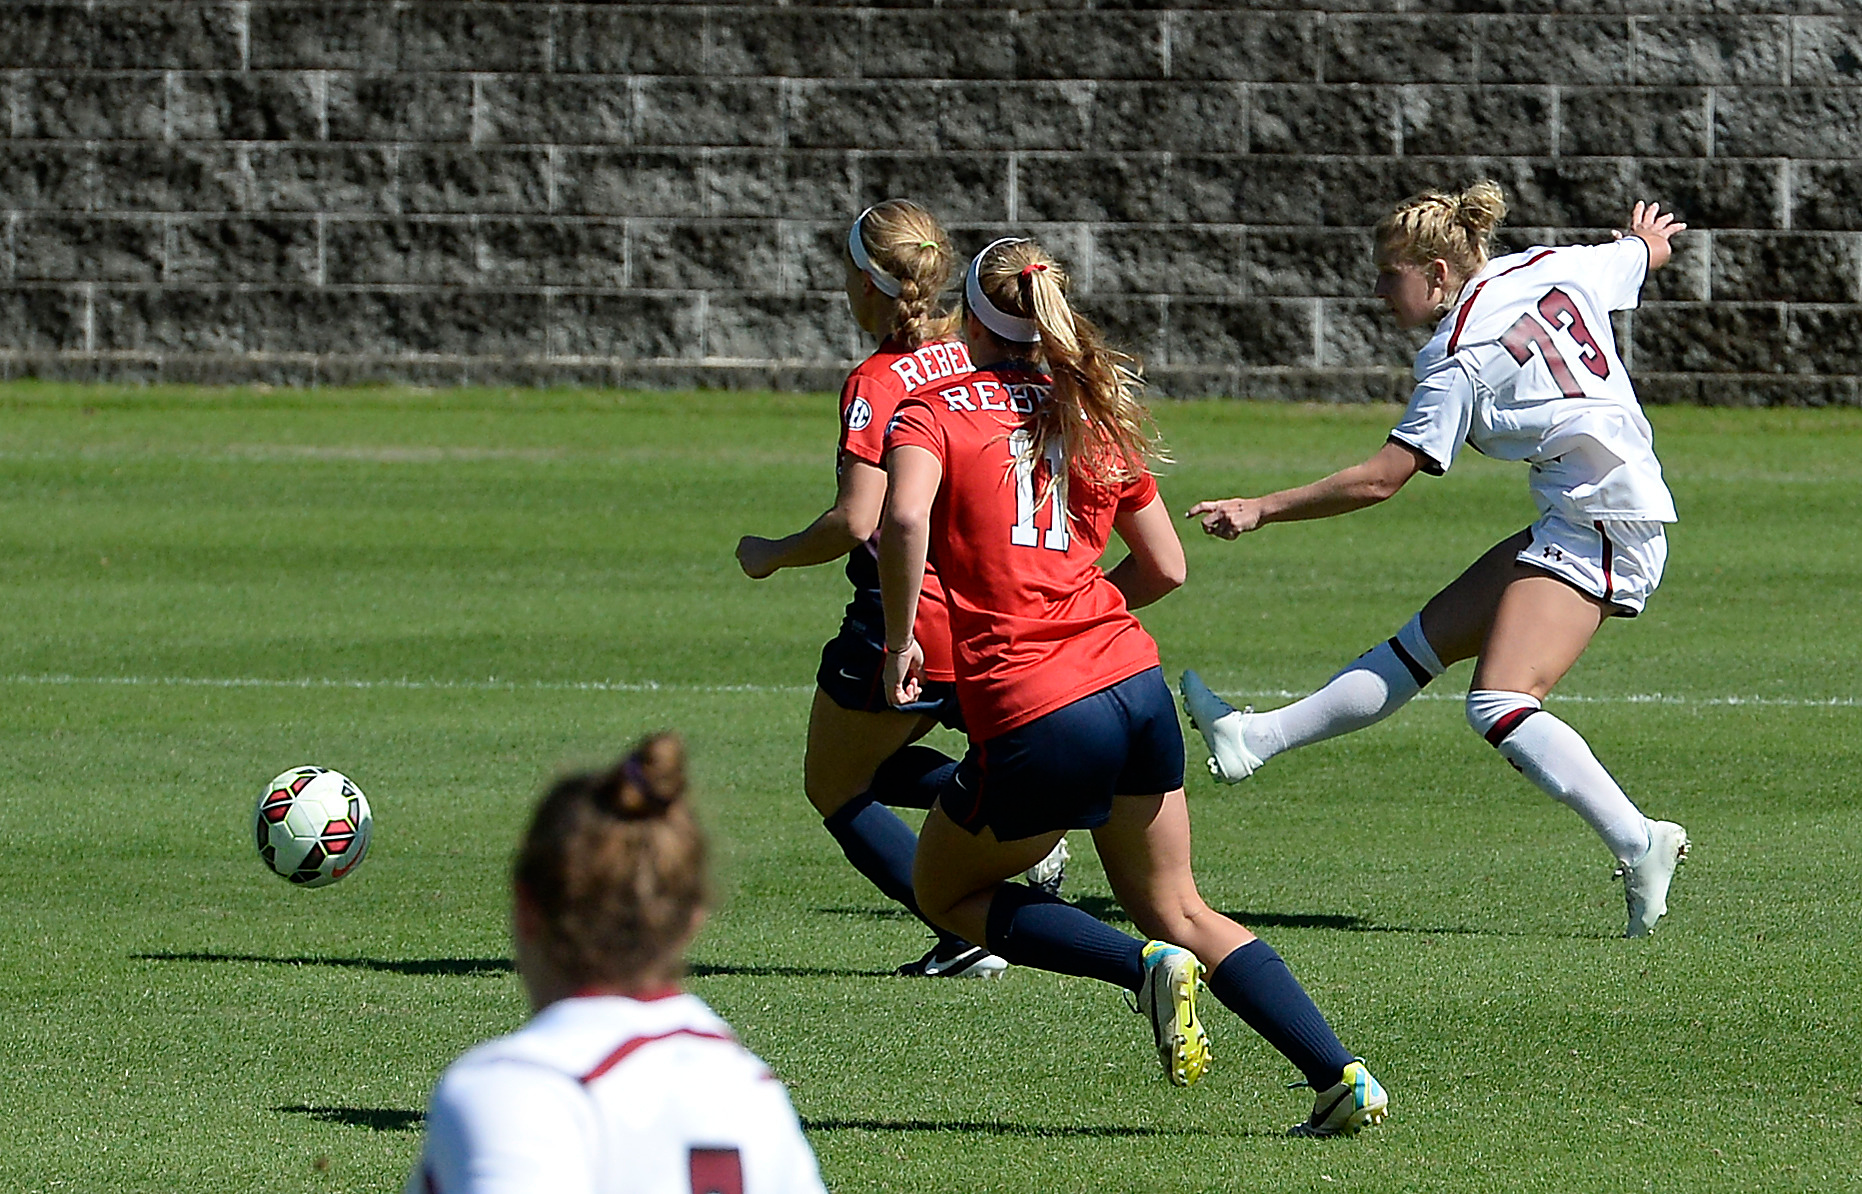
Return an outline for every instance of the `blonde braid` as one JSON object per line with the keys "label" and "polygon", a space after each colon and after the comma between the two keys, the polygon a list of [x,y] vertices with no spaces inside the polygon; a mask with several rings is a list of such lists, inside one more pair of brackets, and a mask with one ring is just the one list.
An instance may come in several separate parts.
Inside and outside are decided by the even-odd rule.
{"label": "blonde braid", "polygon": [[896,297],[889,330],[911,350],[929,342],[949,338],[956,333],[959,317],[955,310],[940,306],[941,295],[950,282],[956,266],[956,256],[946,231],[929,211],[911,200],[895,199],[878,204],[868,212],[861,225],[861,237],[873,262],[900,281],[900,294]]}

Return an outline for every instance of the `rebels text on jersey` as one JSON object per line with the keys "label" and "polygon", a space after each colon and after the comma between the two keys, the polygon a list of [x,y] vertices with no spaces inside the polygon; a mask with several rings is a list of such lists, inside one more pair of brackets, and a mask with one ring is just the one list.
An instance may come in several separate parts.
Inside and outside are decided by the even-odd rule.
{"label": "rebels text on jersey", "polygon": [[[911,352],[891,338],[851,372],[841,392],[841,452],[876,467],[882,467],[886,429],[896,409],[909,395],[971,370],[967,348],[958,340],[931,342]],[[913,634],[926,653],[925,675],[930,680],[949,681],[953,674],[949,646],[949,628],[942,588],[934,571],[928,568]],[[850,555],[846,569],[849,580],[869,597],[870,613],[877,623],[877,534]]]}
{"label": "rebels text on jersey", "polygon": [[1496,259],[1471,280],[1415,360],[1416,390],[1391,439],[1421,452],[1431,474],[1447,471],[1463,441],[1488,456],[1532,463],[1531,491],[1542,514],[1556,509],[1576,520],[1675,521],[1674,507],[1652,447],[1652,434],[1615,345],[1610,312],[1636,307],[1649,260],[1646,243],[1636,236],[1609,244],[1540,248]]}
{"label": "rebels text on jersey", "polygon": [[689,994],[650,999],[599,996],[570,998],[552,1004],[514,1034],[479,1045],[448,1067],[430,1101],[423,1155],[406,1186],[407,1194],[691,1194],[695,1191],[767,1191],[771,1194],[821,1194],[819,1171],[783,1087],[703,1002]]}
{"label": "rebels text on jersey", "polygon": [[943,476],[931,511],[930,552],[937,562],[949,607],[958,697],[973,740],[985,741],[1159,664],[1158,649],[1097,565],[1118,514],[1143,509],[1157,497],[1156,481],[1146,472],[1123,484],[1098,485],[1073,472],[1048,485],[1059,452],[1036,464],[1027,460],[1024,416],[1046,397],[1046,379],[1017,367],[998,365],[931,387],[901,404],[887,436],[888,450],[918,447],[938,458]]}

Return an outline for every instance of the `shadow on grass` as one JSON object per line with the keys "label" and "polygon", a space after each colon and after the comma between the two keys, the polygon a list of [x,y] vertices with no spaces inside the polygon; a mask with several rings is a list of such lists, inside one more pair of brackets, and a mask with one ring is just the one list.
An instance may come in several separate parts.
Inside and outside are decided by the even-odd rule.
{"label": "shadow on grass", "polygon": [[900,907],[862,907],[841,906],[837,907],[821,907],[813,910],[819,914],[874,920],[905,920],[916,921],[917,917]]}
{"label": "shadow on grass", "polygon": [[701,978],[712,977],[859,978],[894,977],[891,970],[815,967],[710,964],[692,962],[687,967],[688,976]]}
{"label": "shadow on grass", "polygon": [[[1086,1137],[1106,1138],[1167,1137],[1216,1134],[1197,1128],[1159,1128],[1113,1125],[1091,1126],[1044,1126],[995,1121],[824,1118],[802,1117],[804,1129],[816,1132],[851,1131],[922,1132],[957,1132],[981,1135],[1044,1138]],[[1222,1135],[1248,1135],[1243,1132]]]}
{"label": "shadow on grass", "polygon": [[[1232,911],[1224,914],[1251,928],[1279,928],[1312,929],[1366,933],[1398,933],[1426,935],[1518,936],[1499,930],[1460,927],[1446,928],[1378,924],[1357,916],[1334,914],[1302,914]],[[1085,896],[1070,901],[1105,923],[1126,926],[1131,924],[1130,918],[1116,902],[1105,896]],[[816,908],[818,914],[874,920],[913,920],[912,915],[900,908],[839,906]]]}
{"label": "shadow on grass", "polygon": [[[396,960],[351,957],[269,956],[204,952],[154,952],[131,955],[134,960],[203,963],[238,963],[292,966],[320,966],[361,969],[414,976],[484,976],[514,972],[513,963],[506,959],[441,958]],[[869,969],[690,963],[686,973],[694,977],[873,978],[894,976],[890,970]]]}
{"label": "shadow on grass", "polygon": [[350,957],[268,956],[203,952],[154,952],[131,955],[134,960],[204,963],[240,963],[297,966],[320,966],[360,969],[413,976],[481,976],[511,973],[515,968],[509,959],[471,958],[450,958],[398,960]]}
{"label": "shadow on grass", "polygon": [[[1354,915],[1280,913],[1249,911],[1225,911],[1224,915],[1252,929],[1269,928],[1312,929],[1364,933],[1396,933],[1432,936],[1445,935],[1497,936],[1517,935],[1498,930],[1461,927],[1427,927],[1379,924]],[[1130,919],[1116,901],[1100,896],[1088,896],[1074,901],[1079,907],[1109,924],[1130,924]]]}
{"label": "shadow on grass", "polygon": [[274,1112],[301,1115],[322,1122],[354,1127],[361,1127],[380,1132],[415,1132],[422,1128],[424,1121],[423,1112],[386,1108],[317,1107],[301,1104],[273,1107]]}

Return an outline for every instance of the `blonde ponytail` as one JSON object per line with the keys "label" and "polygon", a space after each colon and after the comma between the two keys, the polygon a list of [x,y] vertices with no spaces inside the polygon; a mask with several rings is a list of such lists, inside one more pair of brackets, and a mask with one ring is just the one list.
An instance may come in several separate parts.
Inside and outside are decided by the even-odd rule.
{"label": "blonde ponytail", "polygon": [[1062,267],[1033,240],[1008,240],[990,247],[977,262],[977,280],[985,298],[1001,313],[1033,322],[1040,335],[1034,344],[1004,344],[1018,351],[1031,351],[1052,381],[1048,399],[1029,416],[1029,460],[1040,461],[1057,442],[1073,468],[1095,483],[1112,484],[1136,477],[1149,460],[1163,459],[1148,413],[1139,397],[1142,386],[1139,360],[1109,346],[1097,327],[1071,307],[1066,295],[1068,279]]}
{"label": "blonde ponytail", "polygon": [[1460,192],[1426,191],[1406,199],[1376,225],[1375,238],[1380,256],[1421,266],[1437,259],[1445,260],[1462,280],[1479,273],[1490,257],[1494,232],[1508,211],[1502,188],[1491,180],[1479,180]]}

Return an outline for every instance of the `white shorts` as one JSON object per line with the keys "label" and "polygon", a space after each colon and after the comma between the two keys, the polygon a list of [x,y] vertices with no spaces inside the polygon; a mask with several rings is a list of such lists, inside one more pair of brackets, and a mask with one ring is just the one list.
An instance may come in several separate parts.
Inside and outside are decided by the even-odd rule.
{"label": "white shorts", "polygon": [[1530,528],[1531,544],[1516,556],[1517,561],[1553,574],[1581,591],[1616,606],[1614,616],[1635,617],[1661,581],[1667,555],[1665,527],[1661,522],[1596,521],[1583,524],[1559,512],[1547,513]]}

